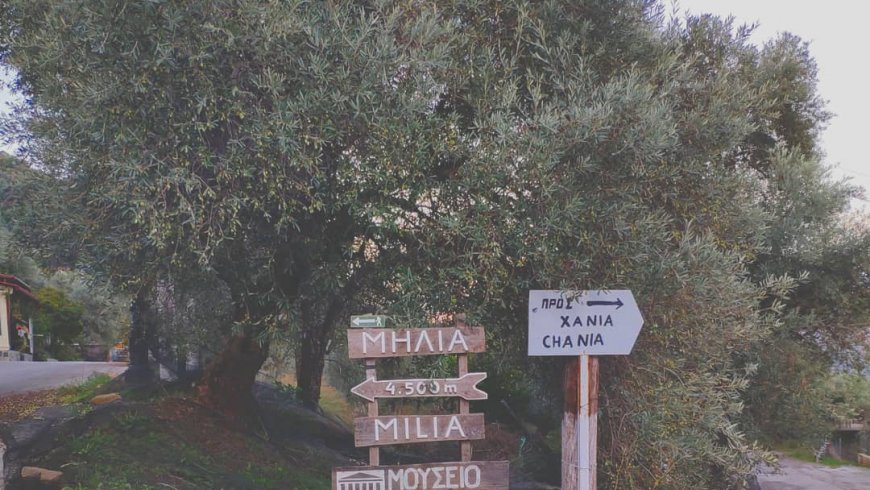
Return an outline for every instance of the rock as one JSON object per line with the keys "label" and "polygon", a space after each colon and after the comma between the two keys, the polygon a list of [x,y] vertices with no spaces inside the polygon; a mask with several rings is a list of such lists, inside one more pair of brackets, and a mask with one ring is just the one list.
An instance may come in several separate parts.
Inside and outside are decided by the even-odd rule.
{"label": "rock", "polygon": [[98,395],[91,399],[91,404],[95,406],[107,404],[121,399],[120,393],[108,393],[110,394]]}
{"label": "rock", "polygon": [[865,454],[861,453],[858,453],[857,457],[857,461],[859,465],[864,466],[870,466],[870,455]]}
{"label": "rock", "polygon": [[41,482],[46,483],[58,483],[63,476],[62,472],[37,467],[25,466],[21,468],[21,477],[25,479],[37,479]]}

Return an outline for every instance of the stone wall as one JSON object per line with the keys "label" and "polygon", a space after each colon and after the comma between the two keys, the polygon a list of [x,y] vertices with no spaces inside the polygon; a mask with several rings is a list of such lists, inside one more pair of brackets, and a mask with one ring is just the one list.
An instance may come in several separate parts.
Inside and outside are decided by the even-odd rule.
{"label": "stone wall", "polygon": [[14,351],[0,351],[0,362],[7,361],[32,361],[33,359],[31,354]]}

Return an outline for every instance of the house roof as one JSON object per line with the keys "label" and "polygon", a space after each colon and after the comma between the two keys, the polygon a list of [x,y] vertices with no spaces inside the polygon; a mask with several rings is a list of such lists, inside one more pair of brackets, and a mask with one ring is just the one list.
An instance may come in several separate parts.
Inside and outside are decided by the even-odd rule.
{"label": "house roof", "polygon": [[38,302],[37,298],[33,295],[32,290],[25,282],[13,275],[4,274],[0,273],[0,286],[10,287],[13,291],[13,293],[19,293],[33,301]]}

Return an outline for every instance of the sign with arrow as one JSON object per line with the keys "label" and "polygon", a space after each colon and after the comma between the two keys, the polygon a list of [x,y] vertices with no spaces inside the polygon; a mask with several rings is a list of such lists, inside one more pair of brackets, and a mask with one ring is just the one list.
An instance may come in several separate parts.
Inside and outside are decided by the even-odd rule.
{"label": "sign with arrow", "polygon": [[531,290],[529,294],[529,321],[528,354],[532,356],[620,355],[626,355],[630,353],[643,324],[643,320],[633,295],[630,290],[587,290],[583,291]]}
{"label": "sign with arrow", "polygon": [[361,315],[351,316],[351,326],[358,328],[380,328],[386,326],[387,316],[383,315]]}
{"label": "sign with arrow", "polygon": [[373,403],[376,398],[407,398],[430,397],[457,397],[467,400],[486,400],[489,395],[475,386],[487,377],[487,373],[469,373],[457,378],[377,380],[369,378],[352,388],[351,392]]}

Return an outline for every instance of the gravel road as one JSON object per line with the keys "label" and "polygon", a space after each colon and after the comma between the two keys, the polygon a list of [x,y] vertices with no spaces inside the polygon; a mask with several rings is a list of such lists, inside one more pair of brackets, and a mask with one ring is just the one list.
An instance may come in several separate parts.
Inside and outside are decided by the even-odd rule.
{"label": "gravel road", "polygon": [[759,475],[759,482],[762,490],[865,490],[870,489],[870,468],[845,466],[838,468],[832,468],[819,464],[803,462],[782,456],[780,458],[782,469],[781,474],[763,473]]}
{"label": "gravel road", "polygon": [[0,362],[0,395],[59,387],[64,385],[81,382],[94,373],[104,373],[115,376],[125,371],[127,366],[125,363],[86,362]]}

